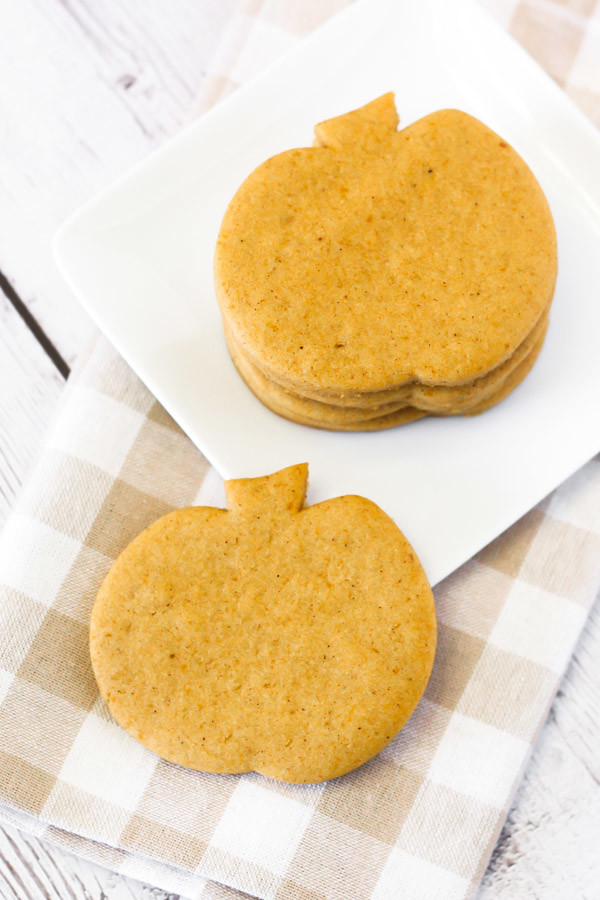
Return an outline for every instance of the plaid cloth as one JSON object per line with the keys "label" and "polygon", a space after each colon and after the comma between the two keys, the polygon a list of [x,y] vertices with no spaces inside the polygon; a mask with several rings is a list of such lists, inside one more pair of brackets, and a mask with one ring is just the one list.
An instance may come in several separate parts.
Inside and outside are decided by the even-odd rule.
{"label": "plaid cloth", "polygon": [[[146,525],[173,508],[194,503],[224,505],[223,488],[217,474],[105,341],[100,338],[69,382],[62,408],[28,487],[1,537],[0,557],[0,818],[117,870],[191,897],[236,898],[242,892],[279,900],[399,900],[459,900],[475,893],[521,774],[600,583],[600,460],[592,461],[531,512],[436,589],[440,644],[430,685],[409,724],[379,756],[355,772],[328,784],[290,787],[255,775],[222,777],[192,772],[161,761],[115,725],[97,691],[88,656],[88,618],[97,588],[120,550]],[[600,115],[599,19],[588,20],[593,0],[575,0],[570,4],[489,0],[496,14],[592,116]],[[203,103],[209,104],[247,78],[345,1],[333,0],[297,3],[251,0],[236,15],[215,61]]]}

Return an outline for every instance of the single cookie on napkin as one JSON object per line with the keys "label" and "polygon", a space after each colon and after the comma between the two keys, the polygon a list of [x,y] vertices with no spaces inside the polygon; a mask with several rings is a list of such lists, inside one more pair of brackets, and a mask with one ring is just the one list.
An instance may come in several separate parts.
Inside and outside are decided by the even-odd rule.
{"label": "single cookie on napkin", "polygon": [[91,658],[99,688],[117,722],[144,745],[166,759],[187,767],[218,773],[256,771],[273,778],[293,782],[316,782],[342,775],[377,754],[407,721],[425,689],[432,667],[437,637],[433,595],[417,556],[394,522],[372,502],[356,495],[340,497],[303,509],[309,467],[299,464],[269,476],[226,482],[228,511],[209,507],[186,508],[164,516],[142,533],[121,554],[106,577],[93,607],[90,629]]}

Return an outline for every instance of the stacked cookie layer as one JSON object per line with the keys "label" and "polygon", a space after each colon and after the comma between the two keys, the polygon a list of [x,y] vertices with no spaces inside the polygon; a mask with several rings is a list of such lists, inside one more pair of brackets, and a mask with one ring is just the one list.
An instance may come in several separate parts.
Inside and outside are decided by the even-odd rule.
{"label": "stacked cookie layer", "polygon": [[285,152],[265,162],[248,177],[231,202],[221,226],[215,260],[215,281],[229,349],[240,374],[258,397],[279,415],[313,426],[341,430],[376,430],[408,422],[426,415],[476,414],[499,402],[528,374],[542,346],[556,277],[556,241],[552,218],[545,198],[530,169],[509,145],[476,119],[452,109],[433,113],[399,132],[391,93],[360,109],[316,126],[316,147]]}

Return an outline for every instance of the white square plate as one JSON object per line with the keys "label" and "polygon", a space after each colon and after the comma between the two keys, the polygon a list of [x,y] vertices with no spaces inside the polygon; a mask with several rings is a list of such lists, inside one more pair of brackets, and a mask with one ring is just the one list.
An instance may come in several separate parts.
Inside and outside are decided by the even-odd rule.
{"label": "white square plate", "polygon": [[[203,117],[71,218],[57,234],[55,249],[60,268],[78,297],[135,371],[225,478],[260,475],[303,460],[310,462],[310,502],[345,493],[365,494],[391,514],[412,542],[434,584],[485,545],[600,449],[600,135],[532,60],[476,5],[435,0],[360,0],[301,43],[267,71]],[[376,434],[327,433],[287,422],[264,408],[242,383],[227,355],[213,286],[212,257],[218,228],[227,203],[245,176],[260,162],[282,149],[311,145],[313,124],[358,106],[390,89],[395,91],[402,125],[442,107],[458,107],[478,117],[509,141],[528,162],[548,196],[558,230],[560,272],[548,338],[537,365],[521,387],[496,408],[477,418],[431,419]]]}

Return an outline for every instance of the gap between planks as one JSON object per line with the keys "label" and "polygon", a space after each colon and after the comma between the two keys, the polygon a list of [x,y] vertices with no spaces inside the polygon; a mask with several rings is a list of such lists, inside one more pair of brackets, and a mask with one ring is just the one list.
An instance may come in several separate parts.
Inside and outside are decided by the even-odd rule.
{"label": "gap between planks", "polygon": [[0,41],[0,265],[64,360],[71,366],[92,335],[93,325],[61,277],[52,257],[51,242],[56,229],[69,214],[177,131],[187,119],[217,45],[238,0],[102,0],[3,0]]}
{"label": "gap between planks", "polygon": [[7,277],[0,270],[0,288],[19,316],[65,380],[70,373],[70,368],[54,344],[23,301],[17,293]]}
{"label": "gap between planks", "polygon": [[64,388],[65,379],[53,361],[4,292],[0,292],[0,527],[7,516],[28,476]]}

